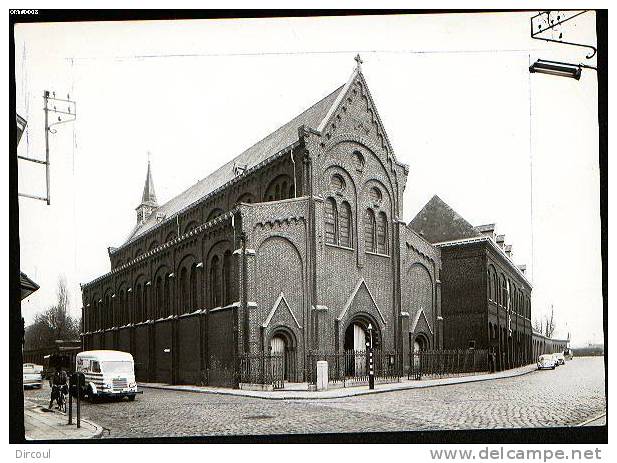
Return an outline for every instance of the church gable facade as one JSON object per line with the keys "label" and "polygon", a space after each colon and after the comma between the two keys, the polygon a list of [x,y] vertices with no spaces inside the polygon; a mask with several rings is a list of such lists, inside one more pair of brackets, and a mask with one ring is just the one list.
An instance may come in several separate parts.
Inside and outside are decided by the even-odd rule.
{"label": "church gable facade", "polygon": [[159,207],[149,167],[136,229],[122,246],[109,249],[111,271],[83,286],[83,341],[85,349],[120,349],[133,353],[139,381],[237,386],[240,357],[265,353],[285,353],[287,381],[307,381],[310,353],[366,349],[357,343],[370,324],[378,348],[403,353],[408,364],[408,354],[421,339],[423,349],[441,348],[440,252],[402,222],[402,199],[409,168],[397,161],[359,65],[347,83],[193,187]]}

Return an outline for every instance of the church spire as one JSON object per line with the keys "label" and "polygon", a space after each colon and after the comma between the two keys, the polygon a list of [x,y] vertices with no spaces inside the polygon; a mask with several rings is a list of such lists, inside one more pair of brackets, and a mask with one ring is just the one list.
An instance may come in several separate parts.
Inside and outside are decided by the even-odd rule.
{"label": "church spire", "polygon": [[142,204],[146,204],[145,203],[157,205],[157,201],[152,178],[151,171],[151,167],[150,160],[148,160],[146,180],[145,181],[144,188],[142,196]]}
{"label": "church spire", "polygon": [[154,188],[154,184],[152,178],[150,161],[148,158],[147,173],[143,191],[141,204],[136,208],[137,216],[137,224],[139,225],[143,224],[154,211],[158,208],[158,204]]}

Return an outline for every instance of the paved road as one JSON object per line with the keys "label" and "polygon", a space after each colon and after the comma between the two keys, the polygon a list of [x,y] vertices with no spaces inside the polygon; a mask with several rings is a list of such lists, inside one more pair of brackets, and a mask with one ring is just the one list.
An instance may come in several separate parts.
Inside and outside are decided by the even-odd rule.
{"label": "paved road", "polygon": [[[147,389],[133,402],[106,402],[93,404],[85,403],[82,410],[82,416],[110,429],[109,437],[148,437],[171,436],[274,434],[334,432],[369,432],[426,430],[572,426],[605,413],[604,366],[602,357],[577,358],[553,371],[536,371],[523,376],[498,380],[326,400],[269,400],[198,393]],[[41,404],[47,401],[49,390],[45,388],[40,391],[26,391],[26,397]]]}

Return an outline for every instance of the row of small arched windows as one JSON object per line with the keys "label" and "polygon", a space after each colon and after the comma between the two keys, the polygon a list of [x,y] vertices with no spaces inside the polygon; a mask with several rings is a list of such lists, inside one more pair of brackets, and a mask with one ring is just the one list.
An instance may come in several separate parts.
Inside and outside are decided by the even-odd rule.
{"label": "row of small arched windows", "polygon": [[203,271],[194,264],[189,267],[183,267],[177,275],[167,273],[158,275],[151,282],[139,281],[130,291],[123,289],[114,294],[107,293],[104,298],[92,301],[84,310],[84,331],[93,331],[142,322],[190,312],[207,306],[212,309],[233,303],[233,285],[231,273],[232,255],[229,250],[220,257],[216,255],[212,257],[207,274],[207,282]]}
{"label": "row of small arched windows", "polygon": [[499,277],[491,265],[487,272],[488,286],[488,296],[489,300],[504,308],[509,309],[526,318],[531,318],[531,311],[530,298],[524,294],[522,290],[516,288],[516,285],[507,280],[502,273]]}
{"label": "row of small arched windows", "polygon": [[[343,201],[339,206],[333,197],[328,197],[325,202],[324,223],[325,243],[349,248],[353,247],[353,216],[351,206],[347,201]],[[364,237],[365,251],[382,254],[388,254],[388,227],[386,214],[382,211],[376,215],[372,208],[368,208],[365,212],[363,221],[364,229]]]}

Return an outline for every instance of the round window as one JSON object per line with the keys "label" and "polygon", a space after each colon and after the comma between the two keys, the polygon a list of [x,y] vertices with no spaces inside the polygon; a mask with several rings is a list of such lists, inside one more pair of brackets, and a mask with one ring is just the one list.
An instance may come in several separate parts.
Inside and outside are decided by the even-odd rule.
{"label": "round window", "polygon": [[371,201],[375,204],[380,204],[382,200],[382,194],[378,187],[372,187],[370,191],[370,197]]}
{"label": "round window", "polygon": [[338,174],[334,174],[331,179],[330,185],[330,189],[333,191],[338,192],[342,192],[345,188],[345,182],[341,175]]}

